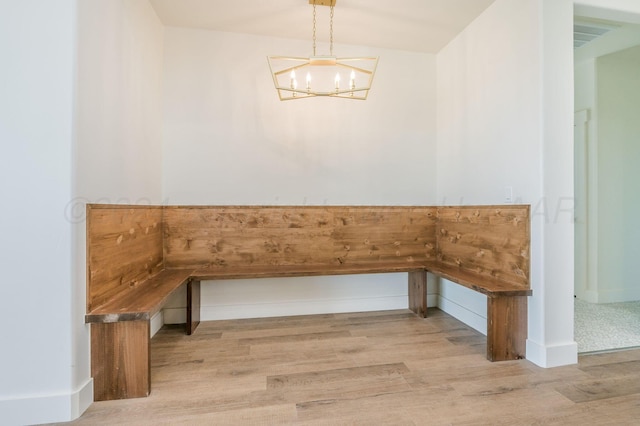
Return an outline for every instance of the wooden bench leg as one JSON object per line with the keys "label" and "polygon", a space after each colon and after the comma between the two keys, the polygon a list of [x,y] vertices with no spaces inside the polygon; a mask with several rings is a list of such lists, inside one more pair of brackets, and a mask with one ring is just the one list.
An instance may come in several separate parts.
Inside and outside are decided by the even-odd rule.
{"label": "wooden bench leg", "polygon": [[142,397],[148,396],[150,392],[150,359],[149,355],[150,333],[149,321],[127,321],[111,323],[91,323],[91,367],[94,384],[94,400],[98,401]]}
{"label": "wooden bench leg", "polygon": [[525,358],[526,352],[527,324],[527,296],[513,296],[511,297],[503,297],[487,298],[487,359],[491,361],[515,360]]}
{"label": "wooden bench leg", "polygon": [[422,318],[427,318],[427,271],[408,272],[408,286],[409,308],[411,310],[417,315]]}
{"label": "wooden bench leg", "polygon": [[187,285],[187,313],[186,334],[189,335],[193,334],[200,322],[200,307],[201,303],[200,290],[200,281],[196,280],[190,280]]}

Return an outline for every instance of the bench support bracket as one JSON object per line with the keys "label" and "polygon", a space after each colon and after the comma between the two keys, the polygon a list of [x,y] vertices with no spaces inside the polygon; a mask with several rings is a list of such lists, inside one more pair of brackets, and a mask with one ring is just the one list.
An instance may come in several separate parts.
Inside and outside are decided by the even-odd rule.
{"label": "bench support bracket", "polygon": [[[144,397],[148,396],[151,390],[150,371],[150,323],[148,319],[132,321],[108,322],[91,323],[91,366],[94,383],[94,400],[98,401]],[[192,335],[200,322],[200,281],[190,280],[187,285],[187,321],[185,329],[187,335]]]}
{"label": "bench support bracket", "polygon": [[200,281],[196,280],[190,280],[187,285],[187,310],[186,335],[192,335],[200,323],[200,306],[201,302],[200,291]]}
{"label": "bench support bracket", "polygon": [[412,311],[418,316],[422,318],[427,318],[427,272],[425,271],[408,272],[408,286],[409,308]]}
{"label": "bench support bracket", "polygon": [[504,296],[500,297],[487,297],[487,359],[491,361],[499,361],[523,359],[526,353],[527,325],[527,296]]}
{"label": "bench support bracket", "polygon": [[94,383],[94,401],[144,397],[148,396],[150,391],[150,359],[149,355],[150,327],[148,320],[126,321],[110,323],[91,323],[91,366]]}

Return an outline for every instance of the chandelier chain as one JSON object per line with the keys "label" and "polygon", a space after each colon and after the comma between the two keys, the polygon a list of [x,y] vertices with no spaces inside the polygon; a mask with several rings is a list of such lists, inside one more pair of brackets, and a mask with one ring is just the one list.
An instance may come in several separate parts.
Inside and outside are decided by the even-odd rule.
{"label": "chandelier chain", "polygon": [[313,6],[313,56],[316,56],[316,5],[314,1]]}
{"label": "chandelier chain", "polygon": [[330,55],[333,56],[333,24],[334,10],[334,6],[331,6],[330,9]]}
{"label": "chandelier chain", "polygon": [[[316,56],[317,50],[317,39],[316,35],[317,31],[317,18],[316,5],[314,1],[313,6],[313,33],[312,37],[313,41],[313,56]],[[330,56],[333,56],[333,47],[334,35],[333,26],[334,10],[334,6],[330,6]]]}

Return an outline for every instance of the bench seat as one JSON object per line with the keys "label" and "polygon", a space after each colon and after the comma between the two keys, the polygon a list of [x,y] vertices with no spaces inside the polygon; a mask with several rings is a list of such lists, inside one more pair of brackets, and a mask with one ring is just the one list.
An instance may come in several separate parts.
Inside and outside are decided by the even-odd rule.
{"label": "bench seat", "polygon": [[90,311],[85,317],[85,321],[91,324],[91,343],[92,375],[94,382],[94,400],[98,401],[149,396],[151,386],[150,371],[150,327],[151,319],[163,306],[171,295],[184,285],[187,285],[187,309],[186,334],[192,334],[200,321],[200,283],[191,278],[192,269],[179,269],[169,270],[165,269],[132,287],[119,293],[116,297]]}
{"label": "bench seat", "polygon": [[192,271],[179,269],[169,270],[165,269],[126,291],[122,291],[114,298],[95,308],[85,316],[85,323],[105,323],[125,321],[149,320],[157,313],[176,290],[189,281]]}
{"label": "bench seat", "polygon": [[460,268],[443,265],[433,262],[427,262],[424,266],[427,271],[434,274],[485,295],[490,298],[510,296],[532,296],[532,290],[520,284],[502,280],[498,277],[483,277],[476,273],[466,271]]}
{"label": "bench seat", "polygon": [[194,279],[201,280],[238,279],[269,278],[315,276],[386,273],[420,272],[425,270],[425,265],[418,263],[380,263],[378,264],[346,265],[347,264],[325,265],[273,265],[238,267],[228,267],[222,266],[200,269],[196,269],[191,275]]}
{"label": "bench seat", "polygon": [[498,277],[487,277],[456,267],[434,263],[428,263],[424,266],[428,272],[451,281],[487,296],[487,339],[486,356],[488,360],[493,361],[515,360],[525,358],[526,350],[528,303],[527,298],[532,295],[532,290],[524,287],[520,284],[502,280]]}

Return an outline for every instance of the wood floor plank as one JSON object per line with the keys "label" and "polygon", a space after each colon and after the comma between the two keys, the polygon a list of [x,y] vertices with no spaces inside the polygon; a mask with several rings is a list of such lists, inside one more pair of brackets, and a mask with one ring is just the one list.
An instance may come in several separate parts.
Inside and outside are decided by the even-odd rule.
{"label": "wood floor plank", "polygon": [[[430,419],[439,419],[434,424],[479,425],[527,425],[548,424],[543,422],[538,423],[537,419],[574,407],[573,403],[563,398],[558,398],[558,394],[548,389],[525,389],[517,392],[485,395],[469,395],[461,394],[457,391],[446,400],[431,404],[429,413]],[[535,401],[535,403],[527,403],[527,401]],[[570,421],[564,425],[571,425]]]}
{"label": "wood floor plank", "polygon": [[640,383],[640,360],[633,360],[631,361],[624,361],[620,362],[596,365],[581,367],[581,370],[596,378],[607,378],[621,376],[635,376]]}
{"label": "wood floor plank", "polygon": [[352,337],[348,331],[333,331],[331,332],[322,332],[310,333],[292,334],[263,337],[243,338],[238,340],[240,345],[252,345],[265,344],[297,342],[312,340],[323,340]]}
{"label": "wood floor plank", "polygon": [[[427,396],[407,391],[403,392],[374,394],[369,396],[343,399],[330,399],[300,402],[296,406],[298,415],[298,419],[301,424],[337,424],[350,425],[354,424],[365,425],[420,425],[431,424],[428,420],[429,405]],[[413,401],[409,406],[404,402]],[[381,411],[380,407],[387,407]]]}
{"label": "wood floor plank", "polygon": [[297,418],[297,413],[295,405],[291,404],[283,404],[281,405],[270,405],[259,407],[253,407],[202,414],[185,414],[178,416],[173,416],[170,421],[155,423],[153,424],[161,424],[172,425],[180,424],[210,426],[211,425],[263,425],[290,424],[295,422]]}
{"label": "wood floor plank", "polygon": [[311,324],[307,325],[302,325],[298,327],[292,328],[279,327],[275,328],[267,328],[249,329],[224,332],[221,339],[228,340],[236,340],[256,338],[262,338],[275,336],[294,335],[319,333],[338,332],[348,331],[347,328],[339,325],[333,326],[328,324],[316,325]]}
{"label": "wood floor plank", "polygon": [[574,402],[579,403],[606,399],[632,395],[636,395],[640,401],[640,381],[636,375],[632,377],[623,377],[607,379],[599,379],[586,381],[558,387],[556,390],[560,393]]}
{"label": "wood floor plank", "polygon": [[323,371],[318,371],[307,373],[300,373],[267,377],[267,389],[275,389],[288,387],[311,386],[318,386],[325,383],[338,382],[342,382],[346,380],[359,380],[364,378],[397,376],[409,372],[408,368],[402,363],[397,363],[393,364],[388,364]]}
{"label": "wood floor plank", "polygon": [[638,350],[628,350],[610,351],[599,353],[584,354],[579,356],[579,363],[582,368],[598,365],[604,365],[613,364],[618,362],[635,361],[640,360],[640,348],[635,348]]}
{"label": "wood floor plank", "polygon": [[[458,382],[483,381],[521,375],[525,375],[530,372],[518,363],[502,366],[495,368],[491,366],[483,366],[482,368],[472,365],[465,365],[465,359],[454,359],[449,361],[443,359],[445,362],[436,367],[421,369],[414,369],[412,366],[412,372],[404,376],[410,385],[416,388],[424,388],[442,386],[450,386]],[[457,375],[453,376],[451,373],[452,366],[451,361],[455,362]]]}

